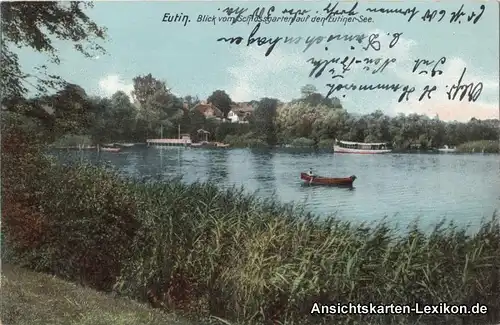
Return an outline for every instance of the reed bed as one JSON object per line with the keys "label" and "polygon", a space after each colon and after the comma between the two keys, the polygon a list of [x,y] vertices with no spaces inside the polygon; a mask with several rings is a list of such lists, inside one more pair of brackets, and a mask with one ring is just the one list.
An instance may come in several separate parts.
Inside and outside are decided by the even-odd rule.
{"label": "reed bed", "polygon": [[473,141],[462,144],[457,147],[457,151],[465,153],[500,153],[500,142],[497,140],[481,140],[479,141]]}
{"label": "reed bed", "polygon": [[[85,164],[70,166],[45,164],[42,170],[29,172],[36,176],[16,179],[18,186],[11,189],[3,203],[4,231],[9,260],[36,270],[50,273],[106,291],[110,291],[139,300],[157,301],[162,308],[179,311],[197,318],[223,319],[235,324],[368,324],[490,324],[499,319],[500,299],[499,275],[500,259],[500,229],[497,217],[484,221],[480,230],[472,234],[449,223],[441,223],[430,233],[421,232],[416,223],[403,235],[386,223],[370,226],[340,221],[334,217],[320,219],[297,207],[279,204],[272,200],[263,200],[235,188],[224,190],[207,183],[184,184],[179,180],[164,181],[123,179],[117,172],[104,167]],[[311,315],[313,303],[328,304],[347,302],[385,304],[474,304],[478,302],[489,306],[489,315]],[[21,199],[20,192],[29,193],[29,199]],[[2,177],[19,177],[14,174],[2,174]],[[21,168],[19,163],[11,168]]]}

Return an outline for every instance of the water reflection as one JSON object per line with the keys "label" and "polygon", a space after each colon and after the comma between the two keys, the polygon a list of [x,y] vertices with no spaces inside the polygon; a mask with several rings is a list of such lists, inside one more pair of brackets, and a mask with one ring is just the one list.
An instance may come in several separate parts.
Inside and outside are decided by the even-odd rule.
{"label": "water reflection", "polygon": [[[109,160],[124,173],[142,178],[159,176],[164,180],[182,175],[186,182],[212,180],[222,187],[243,186],[249,192],[257,191],[260,196],[267,198],[276,192],[278,199],[282,202],[304,203],[308,210],[325,216],[337,212],[340,217],[355,221],[370,221],[386,216],[393,222],[398,222],[403,225],[420,215],[422,223],[433,224],[446,216],[460,224],[477,223],[483,217],[489,218],[495,209],[500,208],[500,176],[498,155],[406,155],[396,154],[375,156],[337,155],[308,152],[271,151],[238,149],[225,150],[187,149],[133,148],[118,153],[87,151],[55,152],[63,162],[87,160],[101,163]],[[315,173],[327,177],[347,177],[354,174],[357,178],[352,189],[320,186],[301,186],[300,173],[312,168]]]}
{"label": "water reflection", "polygon": [[217,183],[222,183],[227,182],[228,178],[228,157],[229,155],[227,150],[223,149],[216,150],[208,150],[206,154],[210,162],[208,166],[208,179]]}
{"label": "water reflection", "polygon": [[257,188],[259,189],[259,193],[265,195],[269,197],[277,195],[277,188],[275,171],[274,160],[275,153],[269,150],[252,150],[252,169],[254,177],[257,182]]}

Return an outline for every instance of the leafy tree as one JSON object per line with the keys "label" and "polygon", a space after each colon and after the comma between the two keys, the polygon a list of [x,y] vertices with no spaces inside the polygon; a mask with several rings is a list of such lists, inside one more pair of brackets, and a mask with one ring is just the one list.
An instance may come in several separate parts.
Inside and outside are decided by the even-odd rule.
{"label": "leafy tree", "polygon": [[204,128],[206,122],[206,118],[205,117],[202,113],[197,110],[191,110],[189,113],[189,122],[188,131],[190,135],[193,140],[198,140],[200,139],[198,134],[197,131]]}
{"label": "leafy tree", "polygon": [[186,103],[188,107],[186,108],[190,109],[196,105],[200,103],[200,101],[198,97],[197,96],[195,97],[188,95],[184,97],[184,103]]}
{"label": "leafy tree", "polygon": [[133,79],[133,88],[132,94],[135,100],[143,107],[145,106],[148,101],[156,94],[166,94],[170,92],[165,83],[153,77],[151,73],[147,74],[149,75],[138,76]]}
{"label": "leafy tree", "polygon": [[110,122],[111,100],[108,98],[92,97],[90,100],[94,108],[94,123],[90,128],[88,132],[93,142],[100,144],[105,141],[110,140],[112,136],[110,128]]}
{"label": "leafy tree", "polygon": [[277,142],[277,123],[276,123],[278,104],[278,100],[271,98],[264,98],[260,100],[259,105],[255,111],[255,117],[254,125],[257,131],[264,134],[266,141],[269,145],[275,145]]}
{"label": "leafy tree", "polygon": [[229,95],[223,90],[216,90],[207,98],[207,102],[211,103],[217,107],[222,112],[224,117],[228,117],[227,116],[231,108],[232,101]]}
{"label": "leafy tree", "polygon": [[47,73],[47,66],[35,67],[34,72],[25,73],[19,64],[17,55],[11,51],[12,46],[21,47],[28,47],[36,51],[48,54],[53,63],[59,64],[60,60],[57,49],[53,45],[53,38],[74,43],[75,49],[86,57],[90,58],[106,52],[96,41],[105,39],[105,28],[97,26],[87,15],[83,9],[94,6],[91,2],[74,1],[70,2],[1,2],[1,21],[2,35],[0,64],[1,68],[1,85],[3,93],[3,102],[10,109],[16,108],[12,104],[24,98],[30,88],[42,93],[51,88],[56,89],[64,85],[65,81],[61,78]]}
{"label": "leafy tree", "polygon": [[111,102],[110,109],[108,117],[111,124],[107,127],[115,131],[113,135],[115,139],[119,140],[130,139],[131,134],[135,127],[135,119],[137,112],[134,106],[130,102],[128,95],[122,91],[117,91],[111,98]]}
{"label": "leafy tree", "polygon": [[311,84],[307,84],[301,88],[301,93],[303,98],[306,98],[313,94],[318,92],[317,87]]}
{"label": "leafy tree", "polygon": [[[55,94],[50,96],[46,96],[26,101],[33,112],[33,108],[44,110],[48,114],[43,117],[45,125],[50,129],[51,137],[57,137],[68,133],[77,134],[82,134],[89,129],[94,121],[95,117],[96,108],[91,100],[87,95],[83,88],[74,84],[66,84],[66,86]],[[18,104],[17,107],[25,105],[23,104]]]}
{"label": "leafy tree", "polygon": [[133,79],[134,89],[132,93],[134,98],[139,104],[137,119],[143,122],[139,123],[146,126],[146,138],[150,133],[157,134],[162,130],[167,134],[173,134],[175,124],[180,123],[183,116],[182,101],[171,93],[165,82],[155,78],[150,74],[143,76],[139,76]]}
{"label": "leafy tree", "polygon": [[315,106],[320,105],[324,105],[331,108],[342,108],[342,105],[340,101],[337,97],[329,98],[325,98],[322,94],[318,92],[316,87],[310,84],[309,84],[302,87],[301,90],[302,97],[299,99],[291,101],[294,102],[303,102],[307,104]]}

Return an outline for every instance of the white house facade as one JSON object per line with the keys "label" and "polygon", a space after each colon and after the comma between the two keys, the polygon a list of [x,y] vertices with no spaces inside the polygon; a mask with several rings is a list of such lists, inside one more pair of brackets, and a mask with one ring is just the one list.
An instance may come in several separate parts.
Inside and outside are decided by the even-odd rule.
{"label": "white house facade", "polygon": [[239,118],[238,114],[237,114],[232,110],[228,112],[227,118],[233,123],[238,123],[240,122],[240,118]]}

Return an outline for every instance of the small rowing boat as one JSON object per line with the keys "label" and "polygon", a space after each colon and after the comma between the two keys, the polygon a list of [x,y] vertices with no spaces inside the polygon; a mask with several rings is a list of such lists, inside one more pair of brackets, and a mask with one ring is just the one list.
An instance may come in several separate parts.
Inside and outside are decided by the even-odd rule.
{"label": "small rowing boat", "polygon": [[311,185],[316,185],[335,186],[344,185],[351,186],[357,177],[354,175],[344,178],[330,178],[318,176],[310,176],[309,174],[305,173],[301,173],[300,178],[307,183]]}
{"label": "small rowing boat", "polygon": [[217,142],[216,143],[216,147],[219,148],[226,148],[230,146],[231,145],[223,143]]}
{"label": "small rowing boat", "polygon": [[100,151],[109,152],[120,152],[121,150],[121,148],[114,148],[106,147],[102,147],[101,146]]}
{"label": "small rowing boat", "polygon": [[136,144],[132,143],[117,143],[114,145],[125,148],[130,148],[134,146]]}

